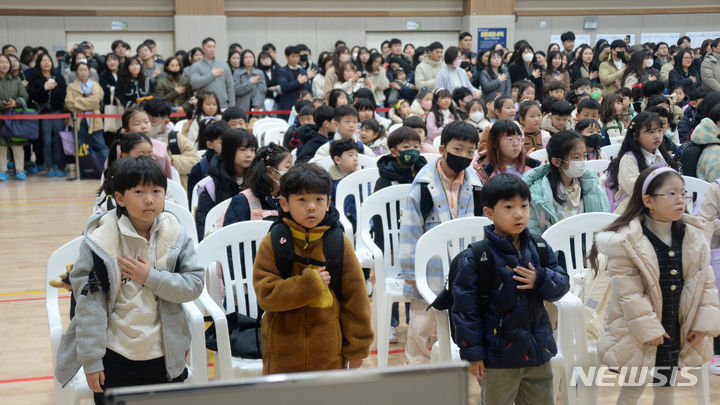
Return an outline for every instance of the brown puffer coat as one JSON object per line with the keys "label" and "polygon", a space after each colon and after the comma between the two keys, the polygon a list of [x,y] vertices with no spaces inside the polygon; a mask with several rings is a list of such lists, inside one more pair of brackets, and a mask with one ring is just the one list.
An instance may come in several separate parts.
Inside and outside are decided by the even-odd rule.
{"label": "brown puffer coat", "polygon": [[[271,239],[268,233],[259,246],[254,267],[253,282],[259,305],[266,311],[262,324],[263,354],[263,374],[268,374],[337,369],[342,368],[346,359],[363,359],[368,356],[373,337],[370,304],[367,294],[362,270],[354,252],[352,244],[345,236],[344,247],[344,267],[342,275],[342,300],[338,300],[333,291],[325,287],[317,271],[298,262],[293,265],[293,276],[283,279],[276,267]],[[308,231],[287,217],[283,221],[291,228],[295,241],[295,254],[325,261],[322,234],[330,228],[323,224]]]}

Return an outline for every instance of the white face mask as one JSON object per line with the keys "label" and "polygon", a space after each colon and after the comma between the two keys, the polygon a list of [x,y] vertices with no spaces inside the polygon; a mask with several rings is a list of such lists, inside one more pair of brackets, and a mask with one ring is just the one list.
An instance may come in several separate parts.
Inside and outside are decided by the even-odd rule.
{"label": "white face mask", "polygon": [[356,60],[358,55],[358,53],[356,52],[352,54],[352,60]]}
{"label": "white face mask", "polygon": [[568,169],[562,169],[565,175],[571,178],[579,178],[585,173],[586,169],[586,160],[573,160],[568,162]]}
{"label": "white face mask", "polygon": [[526,53],[522,55],[522,59],[526,62],[528,63],[532,61],[534,54],[530,53]]}
{"label": "white face mask", "polygon": [[654,60],[652,58],[645,60],[645,66],[648,68],[652,67],[654,63]]}
{"label": "white face mask", "polygon": [[161,134],[163,131],[164,126],[162,125],[158,126],[151,126],[151,136],[154,137],[155,137]]}
{"label": "white face mask", "polygon": [[481,111],[476,111],[469,114],[469,117],[472,121],[477,122],[481,121],[484,117],[484,113]]}

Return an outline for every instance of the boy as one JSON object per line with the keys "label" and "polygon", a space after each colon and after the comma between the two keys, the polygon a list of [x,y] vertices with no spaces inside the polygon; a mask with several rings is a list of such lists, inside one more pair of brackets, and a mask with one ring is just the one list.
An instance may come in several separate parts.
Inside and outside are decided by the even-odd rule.
{"label": "boy", "polygon": [[289,125],[283,137],[283,146],[291,150],[299,146],[293,143],[298,143],[298,135],[297,130],[302,124],[299,118],[299,112],[306,107],[314,104],[309,100],[298,99],[291,110],[288,120]]}
{"label": "boy", "polygon": [[571,89],[572,91],[565,96],[566,101],[570,102],[572,104],[577,105],[581,100],[585,98],[589,98],[590,86],[590,80],[586,78],[581,78],[571,83]]}
{"label": "boy", "polygon": [[[410,321],[405,351],[408,364],[418,364],[430,362],[430,350],[435,340],[435,317],[433,311],[426,311],[427,304],[415,287],[415,247],[420,236],[437,225],[458,218],[480,214],[480,203],[474,198],[481,185],[474,169],[469,167],[479,142],[478,132],[472,125],[461,121],[453,121],[444,128],[441,134],[441,144],[439,150],[442,157],[423,167],[414,179],[403,210],[400,231],[400,254],[401,278],[405,280],[404,295],[411,300]],[[428,267],[428,280],[433,290],[440,291],[444,283],[442,269],[436,262]]]}
{"label": "boy", "polygon": [[183,230],[175,216],[163,211],[167,179],[163,169],[150,157],[118,159],[110,168],[112,183],[109,187],[118,207],[100,216],[92,217],[86,227],[79,255],[69,276],[77,302],[75,315],[62,339],[58,354],[55,376],[62,385],[67,384],[82,365],[88,385],[94,393],[96,404],[104,404],[103,389],[135,385],[181,382],[186,379],[185,358],[191,338],[181,304],[198,298],[203,289],[204,271],[196,262],[194,242]]}
{"label": "boy", "polygon": [[472,94],[470,90],[465,87],[458,87],[453,90],[452,95],[452,99],[455,104],[456,112],[459,116],[462,121],[467,118],[466,110],[466,106],[472,99]]}
{"label": "boy", "polygon": [[180,175],[181,184],[187,189],[188,175],[193,167],[200,161],[200,157],[191,142],[183,135],[171,129],[169,117],[172,110],[171,104],[159,98],[155,98],[146,102],[143,107],[149,118],[151,126],[151,132],[150,137],[163,142],[167,145],[172,164],[177,170]]}
{"label": "boy", "polygon": [[337,127],[337,123],[334,119],[334,111],[332,107],[322,105],[314,110],[313,117],[314,124],[306,124],[297,129],[301,143],[297,148],[296,157],[296,163],[308,162],[315,154],[320,146],[328,142]]}
{"label": "boy", "polygon": [[[355,135],[357,130],[358,116],[357,110],[352,105],[341,105],[336,108],[334,114],[334,119],[337,124],[336,134],[330,141],[320,146],[317,150],[314,156],[309,163],[316,163],[329,155],[329,149],[334,140],[345,139],[355,139]],[[374,157],[375,155],[369,148],[365,148],[361,141],[357,140],[359,153]]]}
{"label": "boy", "polygon": [[603,89],[602,85],[595,83],[591,82],[590,89],[590,93],[589,93],[591,98],[599,103],[602,103]]}
{"label": "boy", "polygon": [[[543,247],[528,230],[530,189],[518,176],[503,173],[493,177],[484,186],[481,193],[484,214],[495,223],[485,227],[484,233],[491,260],[477,262],[471,249],[465,249],[459,261],[459,271],[453,282],[454,301],[452,312],[461,359],[471,362],[470,373],[480,380],[482,391],[481,404],[510,405],[514,403],[554,404],[552,371],[549,361],[557,352],[548,316],[542,300],[557,301],[569,290],[569,278],[546,242]],[[479,305],[478,276],[485,273],[478,268],[493,263],[492,286],[488,304],[484,307]],[[546,261],[540,258],[540,247],[546,249]]]}
{"label": "boy", "polygon": [[548,92],[546,97],[549,96],[558,98],[560,100],[564,100],[565,98],[566,91],[564,86],[562,82],[558,81],[553,81],[550,85],[548,89]]}
{"label": "boy", "polygon": [[[359,167],[358,154],[358,146],[356,141],[352,139],[342,139],[333,142],[330,146],[330,154],[334,163],[328,170],[331,177],[333,186],[331,196],[331,203],[336,207],[336,193],[339,182],[348,175],[356,171]],[[350,221],[354,231],[356,227],[357,218],[354,197],[348,196],[344,202],[344,214]]]}
{"label": "boy", "polygon": [[677,131],[678,131],[680,142],[685,144],[689,139],[690,133],[694,127],[698,125],[699,121],[696,117],[697,111],[697,107],[704,98],[711,94],[711,91],[705,88],[700,87],[693,90],[690,94],[690,99],[687,107],[684,112],[683,118],[678,123]]}
{"label": "boy", "polygon": [[222,147],[222,135],[232,128],[223,120],[203,120],[200,124],[198,139],[202,142],[204,139],[206,149],[204,155],[198,163],[193,166],[187,177],[187,183],[188,201],[192,201],[192,193],[195,186],[198,182],[208,175],[208,169],[210,162],[215,155],[221,153]]}
{"label": "boy", "polygon": [[303,106],[299,111],[297,117],[298,125],[293,127],[293,129],[288,128],[283,138],[283,142],[285,142],[287,138],[288,149],[296,149],[302,145],[300,130],[301,127],[314,124],[314,120],[313,116],[315,108],[313,106],[311,102],[308,104]]}
{"label": "boy", "polygon": [[599,103],[594,100],[590,98],[586,98],[578,103],[577,107],[576,112],[571,120],[571,125],[574,129],[578,122],[587,119],[592,119],[598,122],[599,116],[599,111],[600,107]]}
{"label": "boy", "polygon": [[238,107],[229,107],[223,112],[222,116],[222,120],[226,122],[232,129],[247,129],[248,118],[246,114]]}
{"label": "boy", "polygon": [[549,114],[544,117],[540,128],[547,131],[553,135],[562,130],[572,130],[573,128],[569,120],[573,110],[572,105],[562,99],[552,104]]}
{"label": "boy", "polygon": [[[274,223],[271,231],[259,246],[253,272],[253,282],[259,305],[266,311],[262,324],[263,354],[263,374],[309,371],[360,367],[364,358],[368,356],[373,334],[370,320],[371,312],[362,272],[351,243],[338,228],[338,212],[330,205],[331,179],[326,171],[313,164],[296,164],[282,177],[280,185],[280,219]],[[296,259],[288,262],[278,260],[276,253],[283,245],[283,239],[291,245],[297,258],[313,263],[307,265]],[[327,243],[338,247],[333,252],[326,248]],[[332,254],[333,262],[326,259]],[[282,231],[288,236],[279,237]]]}

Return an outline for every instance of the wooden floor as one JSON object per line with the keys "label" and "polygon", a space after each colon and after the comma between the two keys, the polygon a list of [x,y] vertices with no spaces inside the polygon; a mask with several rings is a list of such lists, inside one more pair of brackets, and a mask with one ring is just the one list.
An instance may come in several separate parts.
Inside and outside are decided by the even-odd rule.
{"label": "wooden floor", "polygon": [[[81,233],[94,201],[94,193],[98,185],[97,181],[70,181],[33,176],[26,182],[11,181],[0,184],[0,260],[4,282],[0,288],[0,404],[54,404],[51,356],[43,293],[45,286],[45,263],[52,251]],[[403,354],[405,327],[401,326],[399,330],[401,342],[390,346],[394,352],[390,357],[390,365],[402,365],[405,359]],[[694,388],[679,388],[676,392],[676,404],[695,404],[696,400]],[[618,388],[602,388],[598,404],[615,404]],[[720,396],[720,376],[711,376],[711,402],[718,403]],[[471,379],[471,404],[477,404],[480,391],[477,382]],[[652,394],[648,388],[639,404],[652,404]],[[364,367],[375,367],[377,358],[373,355],[365,362]],[[67,319],[68,300],[62,300],[63,316]]]}

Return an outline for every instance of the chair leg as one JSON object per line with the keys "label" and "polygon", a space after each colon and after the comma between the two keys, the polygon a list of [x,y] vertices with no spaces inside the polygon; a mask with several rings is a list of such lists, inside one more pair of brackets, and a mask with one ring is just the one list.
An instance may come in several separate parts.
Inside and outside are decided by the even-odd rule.
{"label": "chair leg", "polygon": [[698,382],[696,386],[697,394],[697,405],[709,405],[710,403],[709,373],[709,366],[707,362],[698,369],[696,371],[698,378]]}
{"label": "chair leg", "polygon": [[377,359],[379,368],[386,368],[388,364],[389,336],[389,322],[385,315],[386,312],[385,307],[389,305],[387,297],[381,297],[376,291],[376,297],[377,301],[376,306],[376,327],[375,334],[376,332]]}

